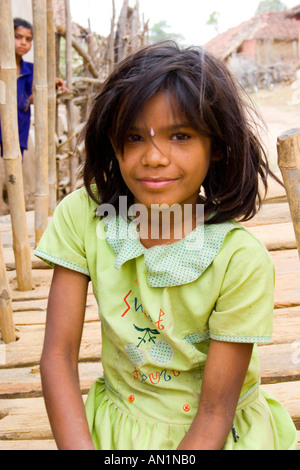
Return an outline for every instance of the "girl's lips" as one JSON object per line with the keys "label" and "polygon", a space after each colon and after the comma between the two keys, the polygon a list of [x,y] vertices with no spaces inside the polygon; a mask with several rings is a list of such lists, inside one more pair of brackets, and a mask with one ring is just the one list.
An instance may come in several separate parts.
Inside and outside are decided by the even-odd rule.
{"label": "girl's lips", "polygon": [[148,178],[142,179],[142,178],[138,181],[145,187],[151,189],[161,189],[166,187],[174,183],[178,179],[173,179],[153,178]]}

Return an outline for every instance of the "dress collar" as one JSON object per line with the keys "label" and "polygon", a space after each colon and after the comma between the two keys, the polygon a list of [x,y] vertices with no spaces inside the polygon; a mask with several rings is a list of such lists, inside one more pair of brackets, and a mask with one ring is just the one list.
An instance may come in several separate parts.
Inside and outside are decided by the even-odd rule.
{"label": "dress collar", "polygon": [[106,235],[108,243],[116,254],[116,259],[114,265],[118,271],[123,265],[130,260],[144,256],[147,275],[147,280],[150,287],[158,287],[177,286],[190,283],[199,278],[212,262],[219,252],[227,234],[232,230],[238,228],[237,224],[233,222],[227,222],[219,224],[200,224],[189,234],[184,238],[178,241],[168,245],[158,245],[148,249],[144,247],[140,241],[136,226],[133,222],[129,222],[120,216],[110,218],[106,225]]}

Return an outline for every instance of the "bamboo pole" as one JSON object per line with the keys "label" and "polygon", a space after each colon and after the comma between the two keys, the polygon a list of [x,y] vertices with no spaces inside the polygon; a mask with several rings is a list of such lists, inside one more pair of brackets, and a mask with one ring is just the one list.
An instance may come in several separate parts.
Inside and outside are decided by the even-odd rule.
{"label": "bamboo pole", "polygon": [[[87,66],[93,77],[97,79],[99,76],[92,58],[90,56],[80,44],[72,37],[71,38],[71,42],[72,46],[84,60],[85,61]],[[58,25],[56,29],[58,35],[66,38],[66,31],[63,27]]]}
{"label": "bamboo pole", "polygon": [[108,52],[109,68],[109,72],[112,72],[113,69],[115,64],[115,52],[114,48],[115,34],[115,23],[116,13],[115,0],[112,0],[112,13],[111,24],[109,40],[108,47]]}
{"label": "bamboo pole", "polygon": [[5,168],[7,189],[10,209],[13,238],[13,248],[15,259],[18,288],[21,291],[32,290],[31,255],[27,226],[24,193],[22,163],[19,142],[17,111],[17,79],[15,55],[13,21],[12,17],[11,0],[1,0],[0,5],[0,18],[1,24],[0,47],[0,79],[5,88],[5,100],[0,102],[0,107],[4,164]]}
{"label": "bamboo pole", "polygon": [[48,201],[49,197],[48,178],[48,95],[47,72],[47,17],[46,0],[32,0],[33,14],[34,50],[34,87],[33,85],[35,120],[35,145],[36,167],[35,196],[35,233],[36,243],[38,243],[48,223]]}
{"label": "bamboo pole", "polygon": [[126,33],[127,19],[129,4],[129,0],[123,0],[123,5],[120,14],[118,24],[118,39],[116,47],[117,47],[117,52],[118,62],[122,61],[126,56],[127,52],[128,42],[127,44]]}
{"label": "bamboo pole", "polygon": [[299,256],[300,258],[300,128],[292,129],[280,135],[277,140],[278,163],[283,179],[286,191],[293,223]]}
{"label": "bamboo pole", "polygon": [[130,39],[131,47],[131,52],[133,52],[138,50],[140,41],[139,36],[140,27],[139,12],[139,2],[140,1],[136,0],[136,4],[133,9],[131,20],[131,41]]}
{"label": "bamboo pole", "polygon": [[[55,35],[55,40],[56,60],[56,76],[59,77],[60,75],[60,60],[61,40],[61,35],[56,30]],[[58,200],[59,196],[59,163],[57,159],[56,161],[56,176],[57,174],[56,200]],[[58,111],[58,107],[56,104],[56,115],[55,130],[57,136],[59,133],[59,126]]]}
{"label": "bamboo pole", "polygon": [[4,258],[1,236],[0,232],[0,326],[2,337],[2,341],[5,343],[13,342],[16,338],[13,317],[12,301],[9,288],[6,271],[6,266]]}
{"label": "bamboo pole", "polygon": [[47,70],[48,92],[48,169],[49,191],[49,216],[53,215],[57,202],[57,185],[56,162],[56,145],[55,141],[56,125],[56,87],[55,83],[56,75],[56,51],[53,9],[53,0],[47,0]]}
{"label": "bamboo pole", "polygon": [[[73,75],[72,66],[72,24],[70,6],[70,0],[65,0],[65,6],[66,28],[66,78],[67,86],[71,93],[73,89],[72,79]],[[74,134],[75,124],[75,109],[73,99],[67,101],[68,127],[68,133],[70,137]],[[70,176],[71,192],[75,186],[76,162],[75,157],[73,154],[70,160]],[[76,139],[71,139],[71,150],[73,151],[75,148]]]}

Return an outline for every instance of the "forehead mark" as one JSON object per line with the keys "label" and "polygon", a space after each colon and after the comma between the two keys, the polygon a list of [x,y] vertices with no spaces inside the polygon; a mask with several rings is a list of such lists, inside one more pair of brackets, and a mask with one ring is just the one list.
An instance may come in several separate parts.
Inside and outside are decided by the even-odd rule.
{"label": "forehead mark", "polygon": [[155,132],[152,126],[151,125],[150,132],[151,137],[154,137],[155,136]]}

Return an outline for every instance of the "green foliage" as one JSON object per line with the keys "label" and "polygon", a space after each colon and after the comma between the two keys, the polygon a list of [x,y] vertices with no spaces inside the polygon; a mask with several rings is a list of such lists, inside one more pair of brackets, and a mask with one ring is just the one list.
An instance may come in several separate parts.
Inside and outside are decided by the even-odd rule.
{"label": "green foliage", "polygon": [[280,0],[261,0],[259,4],[255,14],[258,15],[266,11],[279,11],[286,10],[287,8],[285,4]]}
{"label": "green foliage", "polygon": [[161,20],[161,21],[153,25],[153,26],[150,31],[150,42],[153,43],[163,39],[170,39],[175,41],[180,44],[184,41],[184,37],[183,35],[179,33],[170,32],[166,31],[171,28],[170,27],[165,20]]}
{"label": "green foliage", "polygon": [[219,21],[220,13],[216,11],[213,11],[210,15],[210,16],[207,22],[206,23],[207,25],[211,25],[214,26],[215,29],[218,34],[219,30],[219,26],[218,21]]}

